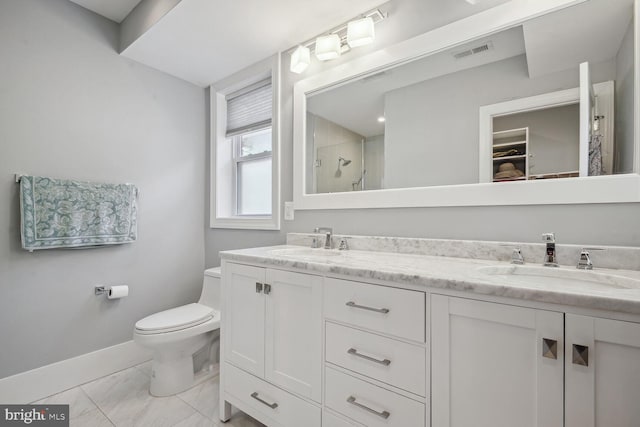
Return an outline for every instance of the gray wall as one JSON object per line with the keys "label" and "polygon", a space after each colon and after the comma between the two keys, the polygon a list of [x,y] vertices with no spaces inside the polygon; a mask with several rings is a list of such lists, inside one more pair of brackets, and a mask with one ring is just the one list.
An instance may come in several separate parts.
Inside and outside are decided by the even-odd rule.
{"label": "gray wall", "polygon": [[[219,266],[218,251],[229,249],[280,244],[285,241],[286,232],[309,232],[316,226],[333,226],[336,232],[371,235],[500,240],[539,242],[541,232],[555,231],[559,242],[594,245],[640,245],[640,228],[637,224],[640,217],[640,204],[602,204],[598,205],[513,206],[481,207],[344,210],[295,211],[295,221],[283,221],[281,231],[261,231],[208,229],[206,236],[206,266]],[[292,90],[296,82],[326,67],[331,67],[373,50],[377,50],[446,23],[438,13],[438,2],[418,0],[393,0],[391,4],[389,18],[376,27],[376,42],[370,46],[353,50],[336,61],[319,64],[315,62],[303,75],[293,75],[283,65],[281,126],[282,170],[282,201],[292,200],[293,188],[292,168],[293,162]],[[288,60],[286,54],[283,59],[285,65]]]}
{"label": "gray wall", "polygon": [[[0,221],[0,378],[133,339],[134,322],[150,313],[197,300],[201,288],[204,257],[203,229],[206,104],[202,89],[118,56],[118,25],[65,0],[1,0],[0,11]],[[46,250],[29,253],[20,248],[18,187],[13,178],[15,172],[107,182],[130,182],[139,186],[139,239],[134,244],[86,250]],[[129,284],[131,296],[115,302],[93,295],[94,284]]]}
{"label": "gray wall", "polygon": [[362,189],[371,190],[383,188],[384,180],[384,135],[376,135],[365,139],[364,148],[364,175],[361,187],[355,189]]}
{"label": "gray wall", "polygon": [[616,116],[615,125],[615,138],[616,142],[615,151],[614,169],[615,173],[628,173],[633,170],[634,134],[634,117],[633,113],[634,103],[634,55],[637,54],[637,49],[633,50],[633,19],[623,39],[622,44],[617,56],[617,65],[615,107]]}

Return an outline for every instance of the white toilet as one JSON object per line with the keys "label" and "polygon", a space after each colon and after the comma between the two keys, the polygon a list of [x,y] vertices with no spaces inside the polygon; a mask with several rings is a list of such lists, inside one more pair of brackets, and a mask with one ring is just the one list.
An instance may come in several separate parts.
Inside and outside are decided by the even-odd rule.
{"label": "white toilet", "polygon": [[153,357],[150,393],[155,396],[168,396],[187,390],[195,384],[196,378],[194,371],[194,355],[202,350],[211,352],[211,346],[220,325],[220,267],[205,270],[201,296],[199,302],[185,305],[153,314],[140,320],[135,324],[134,341],[147,348],[153,350]]}

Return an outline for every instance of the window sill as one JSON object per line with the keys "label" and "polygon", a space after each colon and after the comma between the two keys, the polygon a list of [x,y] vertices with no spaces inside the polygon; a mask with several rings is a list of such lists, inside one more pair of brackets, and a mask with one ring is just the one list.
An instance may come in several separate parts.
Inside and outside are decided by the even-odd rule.
{"label": "window sill", "polygon": [[277,220],[270,216],[234,216],[236,217],[215,218],[211,218],[210,228],[219,229],[238,229],[261,230],[280,230],[280,225]]}

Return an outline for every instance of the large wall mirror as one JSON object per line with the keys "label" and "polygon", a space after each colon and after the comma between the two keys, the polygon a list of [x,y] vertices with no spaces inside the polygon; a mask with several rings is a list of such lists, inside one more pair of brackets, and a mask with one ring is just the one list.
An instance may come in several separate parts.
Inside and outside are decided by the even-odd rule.
{"label": "large wall mirror", "polygon": [[295,208],[324,208],[621,202],[640,201],[638,166],[638,113],[637,0],[538,1],[532,3],[515,0],[357,60],[297,83],[295,91]]}

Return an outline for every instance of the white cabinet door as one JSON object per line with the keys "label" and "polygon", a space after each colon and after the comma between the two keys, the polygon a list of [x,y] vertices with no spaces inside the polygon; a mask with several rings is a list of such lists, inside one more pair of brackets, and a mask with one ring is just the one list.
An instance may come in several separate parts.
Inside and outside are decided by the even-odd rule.
{"label": "white cabinet door", "polygon": [[563,314],[559,313],[465,299],[432,295],[432,427],[512,427],[516,426],[559,427],[563,426]]}
{"label": "white cabinet door", "polygon": [[566,427],[635,427],[640,425],[640,324],[567,314],[566,319],[566,358],[565,362],[566,382]]}
{"label": "white cabinet door", "polygon": [[222,315],[225,320],[222,326],[221,333],[224,341],[225,355],[225,360],[248,372],[252,373],[260,377],[264,377],[264,322],[265,304],[262,290],[265,280],[265,269],[256,267],[228,263],[225,268],[223,293],[224,303]]}
{"label": "white cabinet door", "polygon": [[274,384],[319,402],[321,401],[322,332],[322,277],[269,269],[267,272],[265,294],[266,309],[265,326],[265,378]]}

